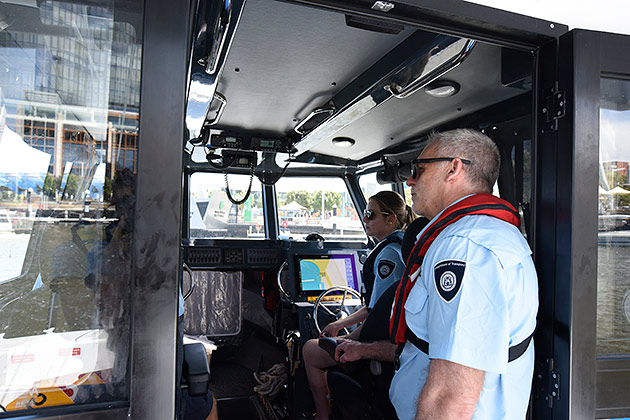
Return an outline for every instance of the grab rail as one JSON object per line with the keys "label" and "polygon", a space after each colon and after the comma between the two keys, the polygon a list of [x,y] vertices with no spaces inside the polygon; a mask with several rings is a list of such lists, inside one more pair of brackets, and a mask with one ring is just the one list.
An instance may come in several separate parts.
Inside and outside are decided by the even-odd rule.
{"label": "grab rail", "polygon": [[[214,92],[214,99],[218,100],[220,102],[219,107],[214,118],[211,120],[207,120],[204,126],[211,126],[217,123],[220,119],[225,109],[226,103],[227,105],[227,100],[225,96],[218,92]],[[212,102],[209,103],[212,104]]]}
{"label": "grab rail", "polygon": [[216,23],[215,30],[218,32],[209,55],[205,59],[205,71],[209,74],[214,74],[218,68],[219,57],[221,56],[231,22],[232,8],[232,0],[226,0]]}
{"label": "grab rail", "polygon": [[298,134],[302,135],[307,134],[301,128],[314,117],[320,114],[326,113],[330,115],[335,114],[336,110],[334,106],[329,107],[322,107],[314,109],[311,113],[302,120],[294,127],[294,131]]}
{"label": "grab rail", "polygon": [[427,73],[422,72],[410,83],[403,87],[395,82],[383,87],[388,91],[396,98],[403,99],[411,95],[445,74],[453,69],[463,62],[468,56],[477,42],[473,40],[461,40],[466,42],[459,53],[440,64],[439,63],[439,57],[440,53],[445,51],[454,46],[452,45],[432,56],[433,49],[427,53],[427,62],[423,69],[424,70],[431,65],[432,60],[438,62],[434,64],[435,68]]}

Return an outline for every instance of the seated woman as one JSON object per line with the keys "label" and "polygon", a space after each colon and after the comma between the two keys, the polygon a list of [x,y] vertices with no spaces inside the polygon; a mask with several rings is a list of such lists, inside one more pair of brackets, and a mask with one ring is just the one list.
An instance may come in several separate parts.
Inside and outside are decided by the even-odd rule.
{"label": "seated woman", "polygon": [[[363,220],[366,226],[366,233],[377,238],[379,243],[369,255],[364,265],[363,280],[369,302],[367,306],[349,316],[330,323],[322,330],[322,336],[329,336],[336,337],[341,329],[360,323],[366,319],[370,310],[376,303],[384,292],[394,284],[400,281],[405,265],[401,253],[401,242],[404,229],[417,217],[398,193],[391,191],[382,191],[369,198]],[[328,419],[330,412],[330,404],[327,396],[329,392],[326,380],[325,368],[332,366],[336,363],[324,350],[319,347],[317,339],[313,339],[304,344],[303,353],[306,372],[315,403],[317,419]],[[361,325],[346,337],[350,339],[359,339],[361,327]]]}

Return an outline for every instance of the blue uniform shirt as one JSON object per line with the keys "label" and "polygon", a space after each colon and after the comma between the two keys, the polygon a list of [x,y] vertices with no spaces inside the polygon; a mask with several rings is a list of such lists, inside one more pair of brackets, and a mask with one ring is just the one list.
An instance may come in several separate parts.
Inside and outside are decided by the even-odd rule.
{"label": "blue uniform shirt", "polygon": [[[377,256],[373,266],[375,278],[371,297],[367,308],[372,308],[384,292],[393,284],[399,281],[404,273],[405,264],[402,258],[400,243],[391,242],[385,246]],[[402,239],[404,232],[396,230],[383,240],[393,236],[397,236]]]}
{"label": "blue uniform shirt", "polygon": [[408,341],[400,357],[401,366],[395,375],[390,388],[390,398],[401,420],[414,419],[417,408],[417,400],[427,378],[430,359],[442,359],[485,371],[485,381],[473,416],[475,420],[524,419],[530,395],[534,361],[533,341],[521,357],[508,364],[508,348],[525,340],[534,331],[538,304],[537,278],[529,247],[519,230],[511,224],[487,215],[469,215],[445,228],[435,240],[426,254],[420,272],[405,304],[405,314],[408,327],[420,338],[429,342],[429,355],[424,354]]}

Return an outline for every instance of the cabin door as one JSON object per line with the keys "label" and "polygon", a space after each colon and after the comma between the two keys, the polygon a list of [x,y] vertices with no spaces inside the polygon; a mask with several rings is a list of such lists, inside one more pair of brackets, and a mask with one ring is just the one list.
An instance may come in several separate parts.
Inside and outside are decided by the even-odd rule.
{"label": "cabin door", "polygon": [[630,178],[630,60],[626,57],[630,47],[630,37],[575,29],[561,37],[558,52],[558,82],[544,93],[537,106],[539,133],[550,130],[557,133],[554,155],[555,159],[555,253],[553,302],[553,321],[552,358],[547,367],[548,402],[554,419],[630,418]]}

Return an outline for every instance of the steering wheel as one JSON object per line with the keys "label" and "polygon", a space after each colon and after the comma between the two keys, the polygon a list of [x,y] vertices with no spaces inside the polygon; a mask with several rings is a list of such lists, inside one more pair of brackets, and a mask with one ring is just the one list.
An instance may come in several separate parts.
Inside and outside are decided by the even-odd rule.
{"label": "steering wheel", "polygon": [[[348,309],[357,305],[346,305],[346,299],[349,294],[360,301],[363,301],[360,293],[350,288],[342,286],[336,286],[328,289],[321,293],[315,303],[313,311],[313,318],[318,334],[321,334],[322,330],[319,325],[318,316],[319,311],[322,310],[330,316],[335,318],[335,320],[343,318],[355,311],[351,311]],[[324,303],[324,298],[330,295],[338,293],[339,292],[343,292],[343,296],[340,302],[335,302],[336,307],[334,311],[331,311]],[[350,332],[345,328],[343,329],[347,335]]]}
{"label": "steering wheel", "polygon": [[316,232],[310,232],[305,238],[306,241],[325,241],[325,238],[320,234]]}

